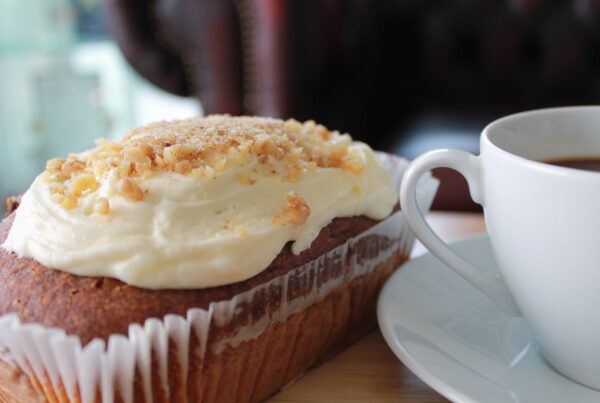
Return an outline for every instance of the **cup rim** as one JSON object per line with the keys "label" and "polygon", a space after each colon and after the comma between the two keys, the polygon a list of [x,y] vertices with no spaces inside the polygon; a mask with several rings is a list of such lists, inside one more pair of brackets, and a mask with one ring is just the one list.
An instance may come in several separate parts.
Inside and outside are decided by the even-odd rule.
{"label": "cup rim", "polygon": [[587,176],[595,178],[600,178],[600,171],[592,171],[555,165],[545,162],[524,157],[508,151],[494,143],[490,137],[490,132],[496,129],[507,121],[523,117],[529,115],[542,115],[559,112],[578,111],[594,111],[600,115],[600,105],[576,105],[574,106],[566,106],[534,109],[506,115],[491,122],[485,126],[481,133],[481,143],[485,143],[496,152],[508,158],[514,159],[520,163],[536,169],[546,170],[557,173],[568,175]]}

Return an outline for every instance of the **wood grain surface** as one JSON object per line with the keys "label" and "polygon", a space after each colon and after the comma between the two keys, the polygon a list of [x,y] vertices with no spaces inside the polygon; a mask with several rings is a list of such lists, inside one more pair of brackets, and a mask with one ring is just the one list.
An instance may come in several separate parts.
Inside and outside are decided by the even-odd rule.
{"label": "wood grain surface", "polygon": [[[295,383],[268,400],[269,403],[284,402],[388,402],[437,402],[447,402],[447,400],[424,383],[399,361],[386,344],[378,329],[331,360],[306,374]],[[478,213],[461,213],[433,212],[428,215],[429,222],[442,239],[449,241],[486,230],[482,215]],[[412,257],[426,253],[425,247],[417,243],[413,251]]]}

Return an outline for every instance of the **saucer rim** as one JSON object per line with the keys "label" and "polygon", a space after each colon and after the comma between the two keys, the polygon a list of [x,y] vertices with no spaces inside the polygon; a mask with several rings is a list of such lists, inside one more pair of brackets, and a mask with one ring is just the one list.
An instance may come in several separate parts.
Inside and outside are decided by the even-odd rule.
{"label": "saucer rim", "polygon": [[[377,301],[377,319],[380,330],[387,344],[401,362],[422,381],[441,395],[453,402],[470,403],[480,403],[466,395],[451,385],[441,380],[428,370],[414,358],[402,345],[397,342],[397,338],[393,336],[393,329],[388,328],[384,319],[383,306],[384,295],[392,288],[393,278],[402,274],[401,270],[408,264],[413,265],[422,260],[434,258],[441,264],[446,265],[430,252],[426,251],[422,255],[412,258],[401,266],[388,279],[382,288]],[[451,247],[460,244],[478,242],[489,238],[488,233],[484,232],[464,236],[448,242]],[[391,325],[388,320],[387,324]]]}

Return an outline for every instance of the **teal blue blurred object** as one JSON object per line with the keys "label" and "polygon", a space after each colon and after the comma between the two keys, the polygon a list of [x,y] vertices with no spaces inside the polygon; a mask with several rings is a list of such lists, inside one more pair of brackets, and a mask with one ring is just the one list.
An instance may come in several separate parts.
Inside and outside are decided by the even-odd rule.
{"label": "teal blue blurred object", "polygon": [[38,136],[35,146],[37,160],[44,161],[64,154],[67,147],[69,151],[81,151],[93,147],[93,140],[105,136],[111,127],[103,103],[99,75],[91,73],[75,73],[68,62],[43,70],[31,83],[33,88],[35,101],[34,112],[37,119],[34,123],[34,135]]}
{"label": "teal blue blurred object", "polygon": [[94,146],[94,139],[101,137],[116,138],[133,125],[132,77],[119,52],[102,30],[99,0],[0,0],[0,211],[2,211],[5,197],[23,192],[38,173],[42,170],[47,159],[85,150]]}
{"label": "teal blue blurred object", "polygon": [[104,8],[102,4],[102,0],[72,0],[75,11],[77,24],[76,25],[76,31],[79,38],[86,39],[105,39],[107,36],[107,31],[104,19]]}
{"label": "teal blue blurred object", "polygon": [[75,22],[72,4],[69,0],[1,0],[0,5],[0,49],[3,53],[12,52],[55,51],[68,48],[76,39],[75,34]]}

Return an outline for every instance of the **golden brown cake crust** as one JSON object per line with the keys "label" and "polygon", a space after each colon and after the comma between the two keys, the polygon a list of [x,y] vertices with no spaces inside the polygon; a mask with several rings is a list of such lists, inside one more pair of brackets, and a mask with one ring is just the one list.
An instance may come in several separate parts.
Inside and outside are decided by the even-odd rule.
{"label": "golden brown cake crust", "polygon": [[[337,218],[322,230],[312,247],[298,255],[293,254],[289,243],[268,267],[258,275],[248,280],[234,284],[199,290],[151,290],[130,286],[116,279],[83,277],[49,268],[30,258],[21,258],[0,248],[0,314],[16,313],[22,322],[37,322],[49,327],[59,327],[67,333],[79,336],[83,344],[96,337],[107,339],[112,334],[126,334],[130,323],[141,323],[151,317],[161,318],[168,314],[178,314],[184,316],[189,309],[196,307],[206,309],[211,302],[225,300],[264,283],[316,258],[375,225],[377,221],[362,216],[347,218]],[[0,223],[0,243],[3,243],[14,220],[14,212]]]}
{"label": "golden brown cake crust", "polygon": [[[190,342],[188,372],[184,375],[176,362],[177,348],[169,342],[168,392],[161,388],[157,361],[153,359],[150,365],[152,377],[152,395],[154,403],[184,402],[187,395],[187,402],[220,402],[255,403],[263,400],[294,380],[306,370],[323,362],[352,344],[373,329],[376,324],[375,308],[379,291],[389,276],[407,257],[400,250],[375,267],[371,272],[355,278],[335,289],[325,297],[304,309],[289,316],[283,321],[274,321],[255,338],[243,342],[235,348],[229,345],[220,353],[211,347],[202,358],[195,353],[199,341],[193,333]],[[34,377],[30,378],[20,370],[12,368],[0,360],[0,401],[15,402],[64,402],[81,403],[81,397],[77,390],[73,398],[69,399],[61,383],[54,389],[48,379],[40,381]],[[145,402],[140,373],[135,371],[133,402]],[[214,329],[209,343],[217,341],[226,329]],[[116,402],[124,401],[117,391],[114,396]],[[99,389],[94,402],[103,401]]]}

